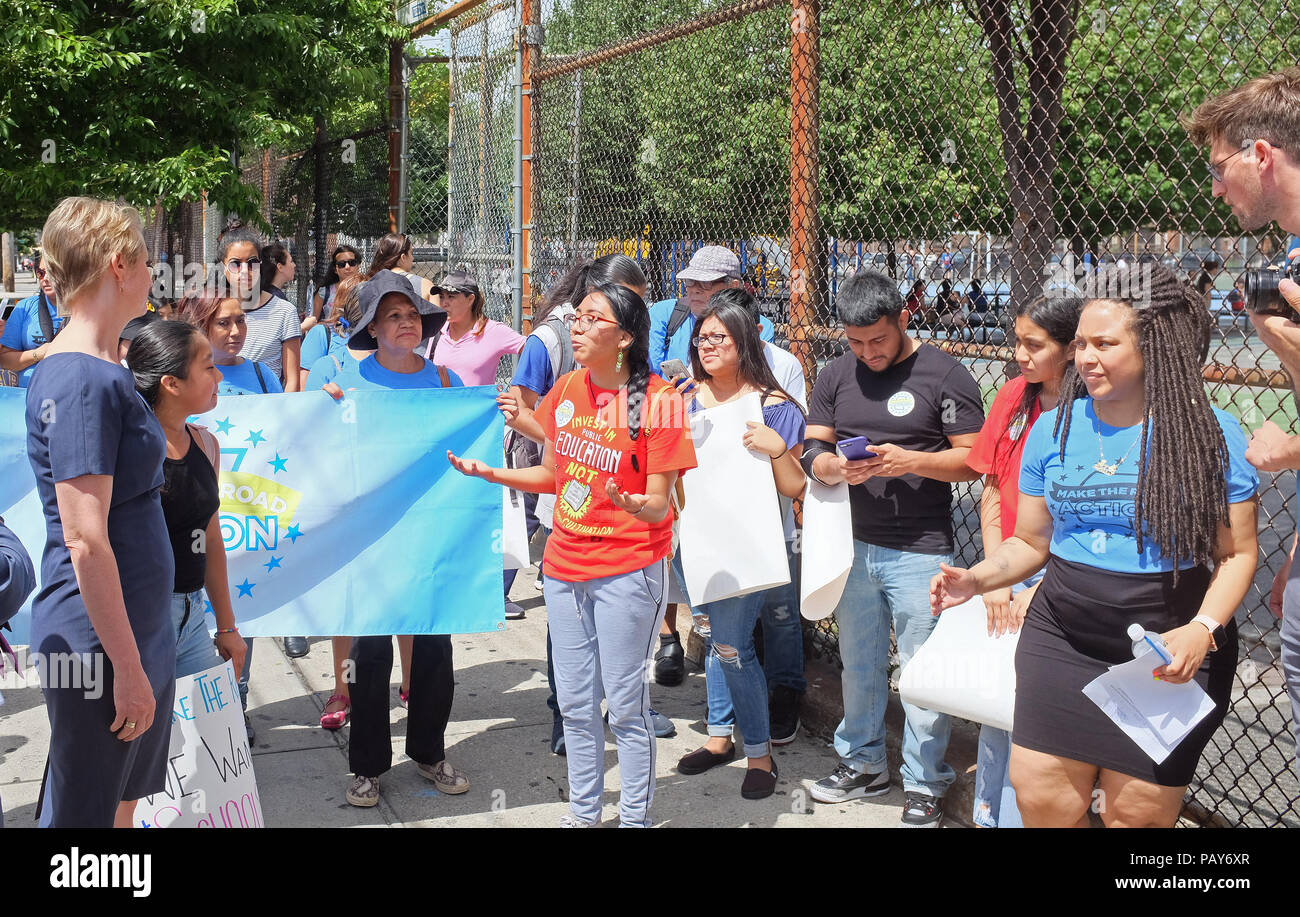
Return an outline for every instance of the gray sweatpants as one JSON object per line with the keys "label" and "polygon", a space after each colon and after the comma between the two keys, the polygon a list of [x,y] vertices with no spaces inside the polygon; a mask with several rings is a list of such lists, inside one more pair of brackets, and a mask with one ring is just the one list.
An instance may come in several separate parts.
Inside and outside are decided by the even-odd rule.
{"label": "gray sweatpants", "polygon": [[659,560],[638,571],[582,582],[563,582],[547,575],[544,586],[552,646],[557,696],[564,725],[571,811],[575,817],[589,824],[600,820],[604,780],[604,734],[600,701],[606,700],[610,727],[616,739],[621,780],[620,819],[621,827],[649,827],[654,786],[655,738],[649,711],[649,660],[666,604],[666,560]]}
{"label": "gray sweatpants", "polygon": [[[1280,630],[1281,646],[1281,663],[1290,700],[1294,734],[1300,748],[1300,563],[1293,563],[1284,594],[1284,614]],[[1300,759],[1292,764],[1300,776]]]}

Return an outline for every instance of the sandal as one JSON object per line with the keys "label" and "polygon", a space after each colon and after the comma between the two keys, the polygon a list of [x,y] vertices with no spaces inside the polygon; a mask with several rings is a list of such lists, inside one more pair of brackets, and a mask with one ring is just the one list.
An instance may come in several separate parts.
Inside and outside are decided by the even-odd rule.
{"label": "sandal", "polygon": [[[326,704],[325,709],[320,718],[321,727],[328,730],[338,730],[348,723],[350,707],[350,697],[337,693],[330,696]],[[331,711],[331,706],[341,703],[342,707],[336,706]]]}

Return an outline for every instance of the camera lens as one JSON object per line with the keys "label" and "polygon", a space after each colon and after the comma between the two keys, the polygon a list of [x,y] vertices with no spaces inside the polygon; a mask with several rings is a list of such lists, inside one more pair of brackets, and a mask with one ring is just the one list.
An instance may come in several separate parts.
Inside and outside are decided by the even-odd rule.
{"label": "camera lens", "polygon": [[1284,305],[1279,290],[1280,272],[1264,269],[1247,271],[1245,279],[1244,292],[1245,306],[1249,311],[1257,313],[1277,313]]}

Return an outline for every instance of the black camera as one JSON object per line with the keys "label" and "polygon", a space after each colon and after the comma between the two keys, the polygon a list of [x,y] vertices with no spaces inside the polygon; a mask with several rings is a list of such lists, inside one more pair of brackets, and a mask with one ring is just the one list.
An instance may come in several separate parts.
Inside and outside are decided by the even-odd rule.
{"label": "black camera", "polygon": [[1256,270],[1246,272],[1244,290],[1244,303],[1247,310],[1259,314],[1273,314],[1280,315],[1294,322],[1300,323],[1300,315],[1288,304],[1279,291],[1279,283],[1284,277],[1300,284],[1300,257],[1295,260]]}

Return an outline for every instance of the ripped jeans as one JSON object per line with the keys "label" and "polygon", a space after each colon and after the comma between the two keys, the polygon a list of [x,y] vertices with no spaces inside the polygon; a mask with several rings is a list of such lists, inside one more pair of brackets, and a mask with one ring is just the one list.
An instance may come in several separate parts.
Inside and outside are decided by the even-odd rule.
{"label": "ripped jeans", "polygon": [[706,667],[706,685],[709,702],[708,732],[710,736],[730,736],[733,731],[733,722],[713,722],[728,699],[734,712],[734,725],[739,726],[744,739],[742,750],[745,757],[761,757],[768,754],[770,733],[767,680],[757,658],[753,634],[768,591],[758,592],[701,605],[695,611],[709,616],[711,637]]}

